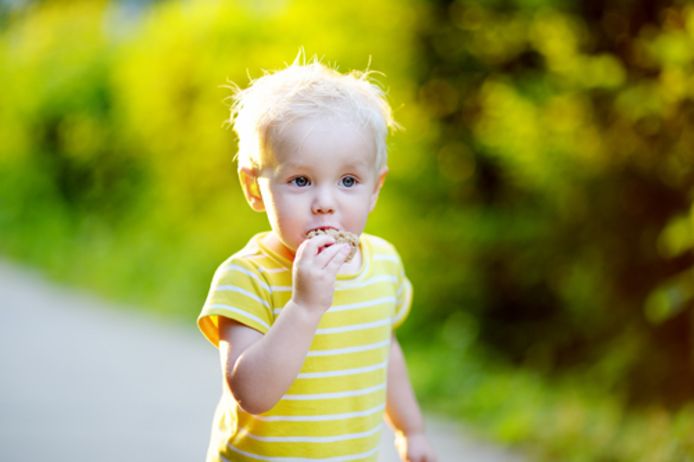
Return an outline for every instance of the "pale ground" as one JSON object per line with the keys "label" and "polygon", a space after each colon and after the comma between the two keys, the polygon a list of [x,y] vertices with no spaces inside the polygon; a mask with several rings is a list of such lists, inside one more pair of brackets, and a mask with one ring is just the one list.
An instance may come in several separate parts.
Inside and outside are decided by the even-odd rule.
{"label": "pale ground", "polygon": [[[49,283],[37,274],[0,260],[0,438],[0,462],[78,462],[83,461],[116,462],[193,462],[203,460],[213,410],[221,389],[216,352],[192,326],[160,322],[151,316]],[[472,438],[456,425],[441,419],[427,416],[428,430],[441,462],[521,462],[521,458]],[[391,434],[384,434],[380,462],[397,462]]]}

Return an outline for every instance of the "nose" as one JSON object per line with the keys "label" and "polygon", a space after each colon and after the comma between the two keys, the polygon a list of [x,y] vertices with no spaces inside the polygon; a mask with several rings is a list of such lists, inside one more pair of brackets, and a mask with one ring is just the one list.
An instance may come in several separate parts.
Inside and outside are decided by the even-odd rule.
{"label": "nose", "polygon": [[328,187],[316,188],[316,193],[313,199],[312,206],[312,212],[315,214],[330,214],[334,213],[334,208],[335,208],[333,195],[332,194]]}

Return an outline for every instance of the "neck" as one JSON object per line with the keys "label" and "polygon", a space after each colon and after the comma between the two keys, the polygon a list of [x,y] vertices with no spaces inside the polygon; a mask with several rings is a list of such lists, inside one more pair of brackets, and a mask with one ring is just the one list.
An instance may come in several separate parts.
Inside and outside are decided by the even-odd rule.
{"label": "neck", "polygon": [[295,252],[286,246],[278,237],[274,232],[269,232],[263,239],[263,244],[267,247],[288,260],[293,261],[295,257]]}

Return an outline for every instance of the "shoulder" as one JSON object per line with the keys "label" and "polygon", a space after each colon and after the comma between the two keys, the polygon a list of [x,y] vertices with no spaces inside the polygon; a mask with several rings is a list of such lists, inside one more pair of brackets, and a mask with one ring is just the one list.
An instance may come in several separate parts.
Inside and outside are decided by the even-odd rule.
{"label": "shoulder", "polygon": [[391,251],[395,251],[394,245],[385,239],[381,237],[366,233],[362,233],[360,238],[369,244],[373,249],[378,250]]}
{"label": "shoulder", "polygon": [[234,267],[239,267],[249,271],[257,272],[257,262],[262,256],[262,254],[258,252],[250,246],[251,242],[242,249],[228,257],[217,266],[215,273],[216,276],[227,272],[233,270]]}
{"label": "shoulder", "polygon": [[401,264],[400,256],[395,246],[385,239],[374,235],[363,233],[361,237],[369,248],[372,259],[377,260],[389,260]]}
{"label": "shoulder", "polygon": [[215,271],[213,279],[213,285],[229,279],[237,280],[240,279],[253,280],[262,287],[266,289],[268,272],[272,272],[272,268],[276,265],[270,257],[269,258],[258,244],[255,236],[241,249],[227,258],[219,264]]}

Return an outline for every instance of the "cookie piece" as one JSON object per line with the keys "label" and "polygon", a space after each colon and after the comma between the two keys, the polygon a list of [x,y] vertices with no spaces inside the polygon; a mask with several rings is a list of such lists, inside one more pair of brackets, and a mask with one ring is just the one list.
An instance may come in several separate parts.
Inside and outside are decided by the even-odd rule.
{"label": "cookie piece", "polygon": [[344,262],[349,262],[356,255],[359,238],[354,234],[346,231],[342,231],[332,228],[320,228],[309,231],[306,235],[309,239],[319,235],[326,234],[334,238],[337,243],[346,243],[350,245],[350,252]]}

